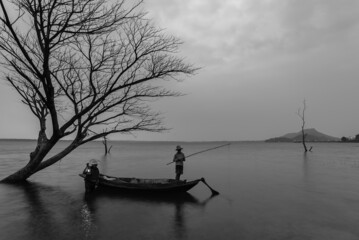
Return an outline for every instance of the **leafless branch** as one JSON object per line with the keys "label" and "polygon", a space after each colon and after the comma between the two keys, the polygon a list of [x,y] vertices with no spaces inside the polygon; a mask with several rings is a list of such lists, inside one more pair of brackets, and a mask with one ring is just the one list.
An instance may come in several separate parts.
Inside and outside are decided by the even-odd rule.
{"label": "leafless branch", "polygon": [[[48,140],[44,137],[43,145],[32,154],[33,163],[39,164],[59,139],[70,135],[74,137],[73,144],[65,151],[70,151],[80,145],[115,133],[132,133],[138,131],[160,132],[166,129],[163,125],[163,119],[160,113],[152,110],[150,104],[155,99],[180,96],[178,92],[164,88],[162,82],[169,80],[181,80],[188,75],[194,74],[197,69],[177,56],[178,49],[182,43],[178,38],[165,34],[163,30],[155,27],[140,9],[143,0],[130,1],[92,0],[11,0],[7,4],[0,0],[0,63],[5,70],[4,77],[18,93],[22,100],[39,120],[42,137],[46,128],[51,129],[51,135]],[[43,163],[40,169],[58,160],[58,156]],[[17,15],[12,13],[10,9],[17,9]]]}

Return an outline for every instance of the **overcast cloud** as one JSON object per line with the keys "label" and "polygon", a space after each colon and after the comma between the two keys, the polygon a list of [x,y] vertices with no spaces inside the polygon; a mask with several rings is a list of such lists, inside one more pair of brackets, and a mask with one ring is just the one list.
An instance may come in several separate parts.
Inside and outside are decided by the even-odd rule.
{"label": "overcast cloud", "polygon": [[[349,136],[359,133],[359,109],[356,105],[359,86],[359,1],[354,0],[191,0],[147,0],[144,7],[156,24],[184,41],[180,54],[189,61],[202,68],[195,76],[182,82],[169,84],[169,86],[188,94],[183,97],[158,101],[154,106],[163,112],[167,126],[174,128],[165,134],[138,134],[136,140],[260,140],[300,130],[300,119],[295,114],[305,98],[307,102],[307,126],[336,137]],[[30,112],[19,106],[15,92],[10,95],[5,87],[1,87],[0,106],[4,115],[0,118],[1,137],[36,137]],[[6,99],[10,99],[12,104],[16,104],[16,110],[9,108]],[[10,131],[12,123],[19,126],[16,131]]]}

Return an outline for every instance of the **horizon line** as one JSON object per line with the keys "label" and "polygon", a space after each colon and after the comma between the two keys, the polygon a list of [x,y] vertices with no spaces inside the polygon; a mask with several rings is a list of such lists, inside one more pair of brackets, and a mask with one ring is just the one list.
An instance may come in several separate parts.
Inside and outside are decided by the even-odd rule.
{"label": "horizon line", "polygon": [[[120,139],[115,140],[111,140],[107,139],[108,142],[263,142],[266,140],[118,140]],[[0,141],[37,141],[37,139],[31,138],[0,138]],[[70,139],[62,139],[58,141],[73,141]],[[92,142],[102,141],[102,139],[99,139],[91,141]]]}

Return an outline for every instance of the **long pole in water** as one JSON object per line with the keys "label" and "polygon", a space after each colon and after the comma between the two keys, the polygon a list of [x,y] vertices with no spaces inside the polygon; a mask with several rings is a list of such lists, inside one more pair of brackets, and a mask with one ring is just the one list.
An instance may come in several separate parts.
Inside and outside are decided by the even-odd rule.
{"label": "long pole in water", "polygon": [[[205,152],[219,148],[230,145],[230,143],[229,143],[215,147],[204,150],[191,154],[187,156],[184,157],[187,158],[188,158],[195,155]],[[166,164],[169,165],[175,162],[170,162]]]}

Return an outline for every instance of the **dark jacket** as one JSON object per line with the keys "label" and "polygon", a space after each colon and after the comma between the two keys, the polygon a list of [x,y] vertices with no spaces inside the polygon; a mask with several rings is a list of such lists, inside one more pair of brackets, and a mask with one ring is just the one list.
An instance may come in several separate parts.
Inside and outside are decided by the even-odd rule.
{"label": "dark jacket", "polygon": [[91,179],[92,181],[96,181],[96,183],[99,179],[99,177],[100,173],[98,168],[96,167],[98,166],[93,166],[95,165],[91,166]]}
{"label": "dark jacket", "polygon": [[97,166],[93,165],[92,166],[86,167],[86,168],[83,173],[85,174],[85,180],[96,182],[99,180],[99,174],[100,176],[99,169],[98,170]]}

